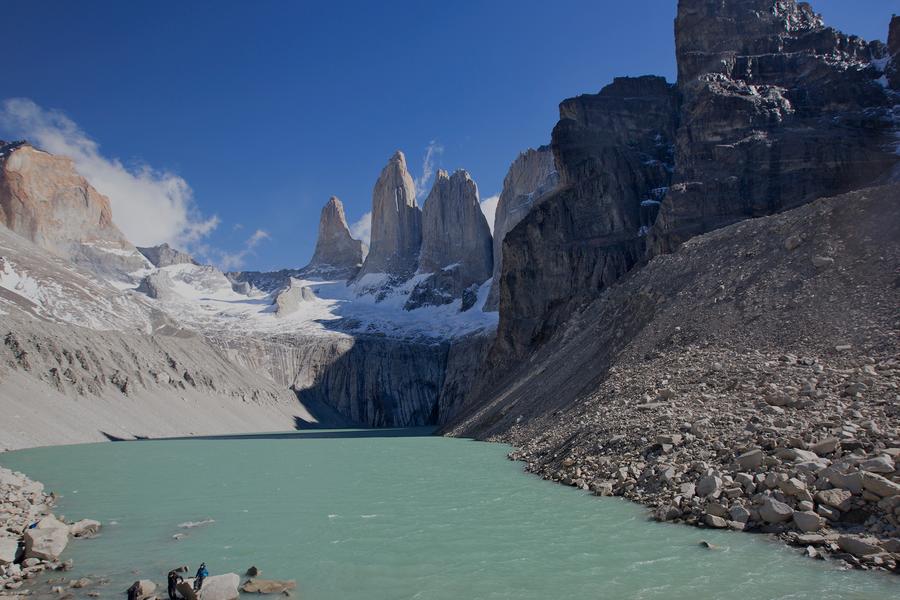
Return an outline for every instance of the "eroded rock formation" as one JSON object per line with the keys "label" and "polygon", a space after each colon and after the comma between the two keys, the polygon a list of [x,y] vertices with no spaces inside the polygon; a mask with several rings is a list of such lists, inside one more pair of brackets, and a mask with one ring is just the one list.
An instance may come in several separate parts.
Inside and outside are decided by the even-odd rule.
{"label": "eroded rock formation", "polygon": [[503,187],[497,204],[493,229],[493,256],[492,283],[488,297],[485,303],[484,310],[494,311],[498,309],[500,280],[502,261],[502,242],[508,232],[523,219],[538,199],[554,189],[558,182],[558,174],[555,167],[553,154],[549,146],[542,146],[537,149],[529,149],[521,153],[511,165],[504,179]]}
{"label": "eroded rock formation", "polygon": [[93,188],[75,169],[70,159],[40,151],[26,142],[0,143],[0,223],[19,235],[60,256],[105,275],[123,276],[146,265],[146,261],[126,239],[113,222],[109,200]]}
{"label": "eroded rock formation", "polygon": [[367,274],[383,273],[402,278],[407,278],[415,272],[418,264],[418,256],[422,239],[422,215],[416,201],[414,181],[408,172],[404,153],[397,151],[382,171],[373,189],[373,200],[371,246],[368,254],[358,275],[358,279]]}
{"label": "eroded rock formation", "polygon": [[423,239],[419,262],[419,272],[435,274],[414,289],[407,304],[408,310],[427,304],[445,304],[460,298],[463,292],[473,286],[477,287],[490,277],[493,263],[491,231],[480,207],[477,186],[466,171],[459,170],[450,175],[441,169],[437,174],[423,211]]}
{"label": "eroded rock formation", "polygon": [[349,279],[353,277],[360,269],[368,249],[364,243],[351,237],[342,202],[336,197],[331,197],[321,211],[318,229],[318,235],[314,254],[310,262],[303,270],[307,274]]}

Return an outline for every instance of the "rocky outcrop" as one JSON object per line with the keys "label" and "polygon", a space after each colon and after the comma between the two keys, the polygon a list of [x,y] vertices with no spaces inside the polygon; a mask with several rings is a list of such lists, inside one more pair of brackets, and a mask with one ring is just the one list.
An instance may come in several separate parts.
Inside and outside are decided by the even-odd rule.
{"label": "rocky outcrop", "polygon": [[[25,581],[32,580],[44,571],[63,568],[58,558],[68,545],[70,530],[85,532],[78,524],[68,524],[52,515],[54,496],[45,492],[43,484],[31,480],[21,473],[0,467],[0,589],[14,591],[20,588]],[[95,532],[100,528],[100,522],[84,519],[81,524],[89,523]],[[83,538],[88,536],[83,534],[73,536]]]}
{"label": "rocky outcrop", "polygon": [[315,293],[307,286],[301,285],[297,280],[291,279],[288,287],[277,295],[274,301],[275,312],[277,317],[283,318],[298,311],[304,303],[310,302],[314,302],[316,299]]}
{"label": "rocky outcrop", "polygon": [[113,222],[109,200],[94,189],[75,169],[70,159],[41,151],[23,141],[0,145],[0,223],[42,248],[102,274],[122,278],[146,265],[145,259],[125,238]]}
{"label": "rocky outcrop", "polygon": [[502,242],[508,232],[519,223],[541,197],[553,190],[558,182],[558,174],[555,167],[553,154],[549,146],[542,146],[537,149],[529,149],[521,153],[509,167],[497,205],[493,227],[493,257],[492,282],[489,294],[484,306],[484,310],[497,311],[499,306],[499,292],[502,261]]}
{"label": "rocky outcrop", "polygon": [[346,279],[352,278],[360,269],[368,249],[364,243],[351,237],[342,202],[336,197],[331,197],[321,211],[316,245],[313,257],[303,271],[312,276],[336,277]]}
{"label": "rocky outcrop", "polygon": [[676,175],[650,236],[650,255],[670,251],[689,237],[741,220],[792,208],[822,196],[844,192],[885,179],[898,161],[892,108],[895,101],[878,79],[882,76],[876,65],[887,57],[882,42],[870,43],[827,27],[805,2],[763,0],[712,2],[705,0],[680,0],[675,27],[678,83],[683,102],[676,144]]}
{"label": "rocky outcrop", "polygon": [[463,292],[473,286],[477,287],[490,277],[493,263],[491,232],[481,208],[476,184],[465,170],[458,170],[450,177],[445,170],[439,170],[423,210],[422,245],[419,260],[419,272],[436,274],[414,288],[405,307],[409,310],[428,304],[445,304],[460,298]]}
{"label": "rocky outcrop", "polygon": [[367,274],[385,273],[401,279],[407,279],[415,272],[418,265],[418,256],[422,240],[422,214],[416,202],[415,187],[413,180],[408,171],[404,154],[398,150],[382,171],[374,187],[373,196],[371,246],[357,278],[361,278]]}
{"label": "rocky outcrop", "polygon": [[900,188],[896,184],[823,199],[780,214],[742,222],[693,238],[672,254],[661,255],[600,294],[596,300],[579,311],[525,361],[510,366],[494,386],[469,395],[446,430],[452,434],[506,442],[518,448],[510,456],[525,461],[527,471],[602,495],[619,495],[648,505],[659,519],[779,534],[787,543],[813,547],[813,556],[836,555],[856,566],[892,568],[897,562],[895,539],[900,531],[900,463],[900,418],[894,400],[900,380],[895,308],[900,301],[893,265],[900,261],[900,205],[896,201]]}
{"label": "rocky outcrop", "polygon": [[553,130],[552,147],[560,179],[557,189],[542,200],[505,237],[502,250],[503,262],[500,284],[500,320],[494,361],[522,356],[566,318],[573,307],[591,297],[626,273],[643,255],[643,202],[653,201],[672,177],[672,152],[678,104],[677,91],[661,77],[618,78],[598,94],[578,96],[560,104],[560,121]]}
{"label": "rocky outcrop", "polygon": [[190,254],[174,249],[167,242],[160,245],[149,247],[137,247],[137,249],[154,267],[164,267],[179,264],[187,264],[200,265]]}
{"label": "rocky outcrop", "polygon": [[454,265],[462,286],[466,287],[473,283],[480,284],[490,277],[492,266],[492,240],[489,226],[480,206],[477,186],[466,171],[458,170],[450,176],[443,170],[439,170],[423,210],[422,227],[422,243],[419,266],[421,272],[435,272],[446,269]]}

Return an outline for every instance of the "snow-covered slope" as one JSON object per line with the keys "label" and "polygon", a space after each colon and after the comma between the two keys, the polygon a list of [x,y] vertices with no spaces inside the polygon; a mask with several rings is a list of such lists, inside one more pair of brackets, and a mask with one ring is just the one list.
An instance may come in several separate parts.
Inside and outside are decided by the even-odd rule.
{"label": "snow-covered slope", "polygon": [[476,307],[461,312],[461,299],[441,306],[427,306],[414,310],[405,310],[404,306],[412,289],[430,274],[421,274],[392,287],[384,287],[387,274],[367,274],[357,282],[289,277],[289,286],[307,289],[306,300],[295,303],[290,311],[279,309],[275,299],[288,287],[277,287],[264,291],[251,287],[247,294],[214,267],[188,264],[177,264],[154,270],[138,289],[152,294],[149,303],[182,325],[211,336],[234,336],[258,334],[335,335],[349,336],[374,335],[428,342],[437,342],[474,333],[491,331],[496,326],[497,314],[480,311],[490,285],[490,280],[480,287]]}

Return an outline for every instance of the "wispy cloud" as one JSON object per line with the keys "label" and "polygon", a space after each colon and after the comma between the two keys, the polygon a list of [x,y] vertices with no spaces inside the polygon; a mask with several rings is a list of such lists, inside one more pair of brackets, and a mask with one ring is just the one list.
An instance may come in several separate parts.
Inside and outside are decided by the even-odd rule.
{"label": "wispy cloud", "polygon": [[428,145],[424,154],[421,175],[414,180],[417,199],[421,199],[428,191],[428,186],[434,174],[436,164],[438,164],[445,148],[433,139]]}
{"label": "wispy cloud", "polygon": [[366,212],[360,219],[350,225],[350,233],[353,238],[364,242],[369,247],[371,239],[372,212]]}
{"label": "wispy cloud", "polygon": [[499,195],[494,195],[484,199],[480,203],[480,207],[486,218],[492,234],[493,234],[496,211],[499,199]]}
{"label": "wispy cloud", "polygon": [[45,151],[71,158],[77,170],[101,193],[110,198],[114,221],[132,243],[141,246],[149,246],[167,242],[179,248],[190,248],[216,228],[220,222],[217,216],[206,217],[200,213],[194,202],[191,188],[184,179],[172,173],[143,164],[129,168],[118,159],[102,155],[98,143],[92,139],[73,121],[60,111],[44,109],[29,99],[17,98],[6,100],[0,104],[0,128],[7,136],[27,139]]}
{"label": "wispy cloud", "polygon": [[223,271],[232,271],[240,269],[244,264],[247,257],[253,254],[254,249],[263,241],[271,238],[270,234],[266,231],[258,228],[244,243],[243,247],[238,252],[229,252],[220,250],[213,248],[206,248],[206,255],[209,261],[212,262]]}

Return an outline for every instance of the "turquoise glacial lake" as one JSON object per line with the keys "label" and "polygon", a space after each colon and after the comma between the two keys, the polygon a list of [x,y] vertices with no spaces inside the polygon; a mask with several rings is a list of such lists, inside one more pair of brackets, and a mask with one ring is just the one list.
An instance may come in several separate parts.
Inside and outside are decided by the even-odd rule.
{"label": "turquoise glacial lake", "polygon": [[[95,518],[104,523],[101,537],[72,541],[63,557],[76,561],[68,577],[107,576],[111,584],[94,588],[104,598],[124,598],[124,590],[137,578],[153,579],[163,588],[168,569],[207,562],[211,574],[243,571],[255,564],[266,578],[297,580],[294,598],[306,600],[623,599],[883,599],[900,597],[900,584],[896,576],[839,570],[834,563],[810,560],[764,536],[700,529],[651,522],[642,507],[617,499],[596,497],[524,474],[520,465],[506,460],[507,446],[431,436],[424,430],[382,430],[374,431],[314,431],[279,434],[95,444],[41,448],[0,454],[0,464],[26,473],[60,495],[57,513],[70,519]],[[699,547],[701,539],[720,546],[717,551]],[[191,529],[179,524],[214,521]]]}

